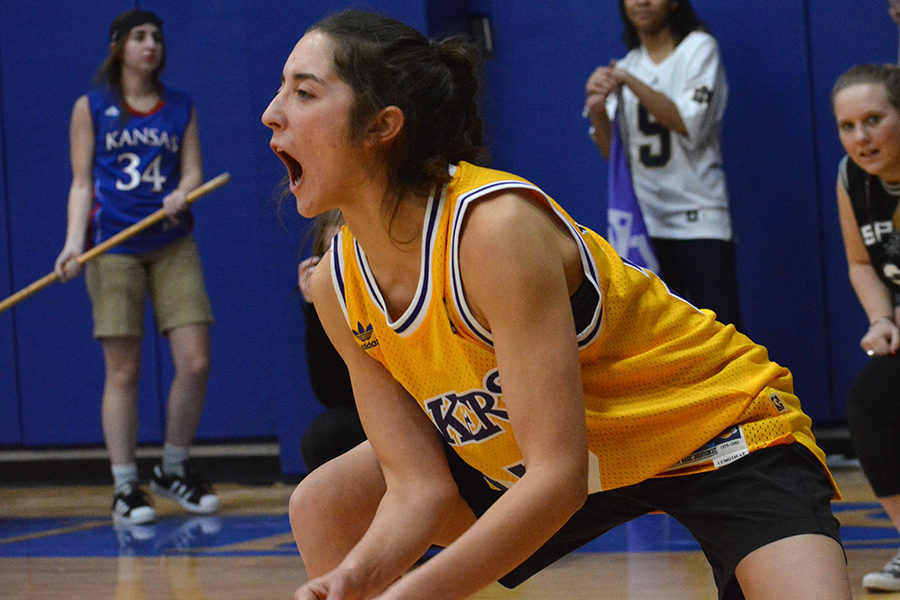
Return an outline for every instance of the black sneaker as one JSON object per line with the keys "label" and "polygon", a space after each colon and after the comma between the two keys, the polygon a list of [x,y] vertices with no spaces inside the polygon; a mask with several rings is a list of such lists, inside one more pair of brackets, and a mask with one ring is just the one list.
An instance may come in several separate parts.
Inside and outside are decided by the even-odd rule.
{"label": "black sneaker", "polygon": [[115,492],[111,508],[113,521],[117,524],[132,525],[151,523],[156,521],[156,512],[150,504],[144,491],[136,483],[124,486]]}
{"label": "black sneaker", "polygon": [[220,504],[219,498],[214,494],[211,486],[202,475],[192,472],[189,464],[184,462],[185,476],[171,475],[164,474],[160,464],[154,465],[150,486],[153,492],[168,498],[176,502],[189,512],[203,514],[211,514],[218,511]]}

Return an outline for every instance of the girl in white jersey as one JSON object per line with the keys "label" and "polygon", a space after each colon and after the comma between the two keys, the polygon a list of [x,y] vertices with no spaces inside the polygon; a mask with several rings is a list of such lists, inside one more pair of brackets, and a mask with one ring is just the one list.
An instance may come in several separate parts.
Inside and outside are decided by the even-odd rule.
{"label": "girl in white jersey", "polygon": [[[520,177],[478,166],[482,141],[473,50],[459,39],[433,41],[394,19],[352,10],[318,22],[298,41],[283,68],[280,88],[262,116],[272,130],[271,147],[285,165],[299,212],[308,217],[340,208],[346,223],[312,276],[311,295],[325,330],[346,364],[367,441],[306,475],[290,499],[291,525],[310,581],[296,591],[295,600],[467,598],[495,580],[510,587],[619,524],[658,508],[683,521],[702,543],[722,599],[850,599],[845,564],[830,500],[836,494],[791,388],[789,371],[765,359],[765,349],[670,293],[657,276],[624,263],[604,239],[576,224],[547,195]],[[433,543],[445,549],[408,573]]]}
{"label": "girl in white jersey", "polygon": [[616,114],[627,149],[636,196],[659,262],[661,275],[674,290],[696,305],[714,310],[719,320],[741,328],[736,279],[735,250],[720,148],[720,127],[727,100],[727,84],[715,38],[708,34],[687,0],[619,0],[625,28],[624,40],[629,51],[625,58],[594,70],[586,84],[586,110],[591,122],[591,136],[605,157],[610,156],[611,124]]}

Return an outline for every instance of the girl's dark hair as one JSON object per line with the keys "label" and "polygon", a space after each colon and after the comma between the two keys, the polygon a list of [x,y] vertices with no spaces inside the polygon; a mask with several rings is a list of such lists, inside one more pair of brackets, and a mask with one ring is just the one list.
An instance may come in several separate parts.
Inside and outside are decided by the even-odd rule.
{"label": "girl's dark hair", "polygon": [[[404,125],[397,139],[387,151],[389,190],[396,199],[407,189],[424,194],[433,186],[450,180],[446,165],[463,161],[478,163],[486,158],[482,124],[478,110],[478,53],[476,47],[461,36],[453,36],[440,41],[431,41],[410,26],[385,16],[358,10],[349,10],[331,16],[312,26],[308,31],[318,31],[327,35],[334,43],[334,67],[337,75],[353,89],[355,97],[349,116],[351,137],[356,140],[363,134],[370,119],[386,106],[397,106],[404,114]],[[388,213],[395,211],[395,207],[385,206]]]}
{"label": "girl's dark hair", "polygon": [[887,98],[893,107],[900,112],[900,68],[892,64],[863,64],[852,67],[839,76],[834,85],[831,94],[831,104],[833,109],[836,95],[842,90],[853,85],[866,84],[882,84],[886,91]]}
{"label": "girl's dark hair", "polygon": [[322,256],[329,247],[331,243],[331,237],[327,234],[335,227],[341,227],[344,223],[343,214],[337,209],[332,209],[319,214],[313,219],[311,231],[312,241],[312,254],[316,256]]}
{"label": "girl's dark hair", "polygon": [[[98,69],[93,80],[94,85],[100,87],[106,86],[110,88],[117,98],[123,119],[127,119],[128,113],[123,91],[121,75],[122,71],[122,56],[125,45],[129,37],[129,32],[125,32],[125,35],[112,35],[109,45],[109,53]],[[159,29],[161,44],[161,55],[159,64],[152,74],[152,83],[158,93],[162,94],[162,86],[160,76],[166,64],[166,47],[164,38],[162,34],[161,22],[157,17],[156,21],[148,20],[139,23],[134,27],[148,23],[156,24]],[[118,20],[128,12],[116,18]],[[132,13],[141,11],[128,11]]]}
{"label": "girl's dark hair", "polygon": [[[675,38],[677,46],[691,31],[709,31],[706,25],[699,18],[692,7],[689,0],[677,0],[674,10],[670,14],[668,26]],[[636,27],[628,20],[625,5],[625,0],[619,0],[620,13],[624,26],[623,40],[627,48],[631,50],[640,47],[640,39]]]}

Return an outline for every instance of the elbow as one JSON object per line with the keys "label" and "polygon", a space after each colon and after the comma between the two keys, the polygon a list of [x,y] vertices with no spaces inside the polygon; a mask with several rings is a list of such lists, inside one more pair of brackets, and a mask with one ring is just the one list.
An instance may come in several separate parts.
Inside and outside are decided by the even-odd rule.
{"label": "elbow", "polygon": [[571,491],[567,496],[567,507],[571,510],[573,514],[583,506],[587,499],[589,490],[588,484],[587,464],[585,460],[585,468],[576,476],[571,477],[571,485],[567,488]]}
{"label": "elbow", "polygon": [[559,465],[551,470],[558,474],[552,486],[555,491],[556,505],[559,510],[570,515],[574,513],[583,506],[587,499],[589,491],[588,480],[588,461],[586,455],[580,460],[573,459],[568,461],[563,465]]}

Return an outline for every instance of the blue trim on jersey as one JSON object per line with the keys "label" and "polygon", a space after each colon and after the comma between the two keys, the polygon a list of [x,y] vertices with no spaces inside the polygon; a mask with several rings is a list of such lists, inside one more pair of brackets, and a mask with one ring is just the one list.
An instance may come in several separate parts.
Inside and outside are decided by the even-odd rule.
{"label": "blue trim on jersey", "polygon": [[415,296],[406,311],[395,321],[391,321],[385,302],[367,260],[365,253],[358,240],[354,239],[354,250],[358,267],[370,298],[385,318],[386,323],[396,334],[404,336],[415,330],[424,319],[433,291],[433,279],[431,275],[431,264],[434,243],[445,198],[443,188],[435,190],[428,201],[422,235],[422,253],[419,280]]}
{"label": "blue trim on jersey", "polygon": [[593,317],[589,325],[577,334],[578,348],[584,348],[594,341],[599,334],[602,323],[602,294],[598,281],[597,269],[586,243],[580,234],[583,230],[580,225],[576,227],[560,213],[547,195],[539,188],[531,184],[517,180],[505,180],[490,183],[461,195],[458,201],[453,218],[453,234],[449,255],[451,294],[457,313],[463,321],[470,334],[492,347],[493,343],[492,333],[478,322],[469,308],[464,296],[458,257],[461,232],[461,224],[466,211],[472,203],[488,194],[505,189],[523,189],[538,193],[547,201],[547,205],[565,225],[577,243],[585,275],[597,291],[599,300]]}
{"label": "blue trim on jersey", "polygon": [[343,254],[341,251],[342,245],[341,241],[343,233],[339,232],[332,239],[331,246],[332,258],[331,265],[332,281],[338,291],[337,296],[345,318],[349,325],[349,316],[346,304],[345,286],[343,274]]}
{"label": "blue trim on jersey", "polygon": [[358,266],[364,282],[367,288],[369,294],[378,309],[387,317],[387,313],[384,302],[376,283],[374,276],[370,271],[364,251],[356,239],[354,239],[354,250]]}

